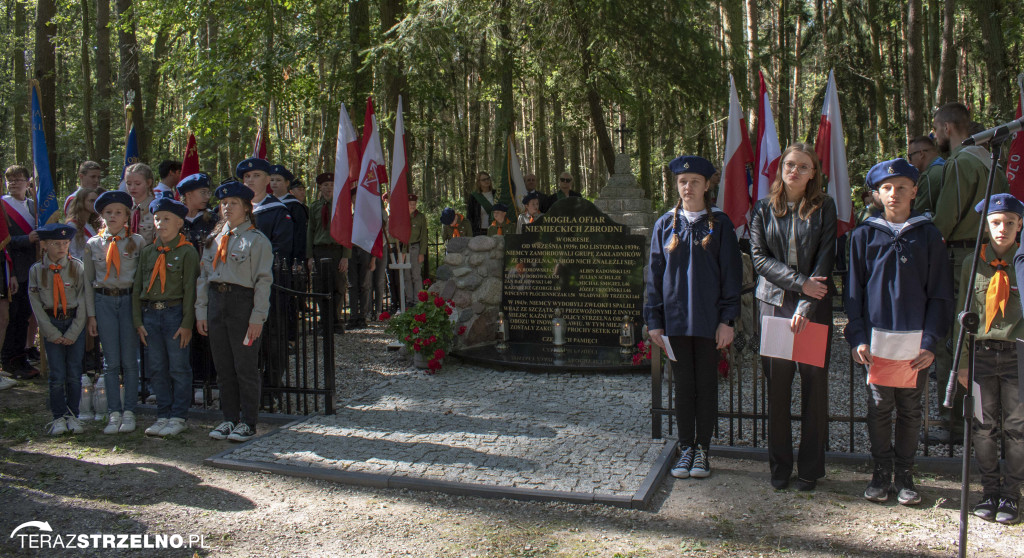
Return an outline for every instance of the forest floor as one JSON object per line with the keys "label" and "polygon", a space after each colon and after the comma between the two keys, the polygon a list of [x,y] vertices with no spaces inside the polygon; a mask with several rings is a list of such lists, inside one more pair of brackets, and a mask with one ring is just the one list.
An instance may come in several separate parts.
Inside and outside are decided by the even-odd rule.
{"label": "forest floor", "polygon": [[[712,477],[702,480],[667,480],[649,510],[640,511],[597,505],[528,502],[346,486],[325,481],[210,468],[202,460],[223,451],[225,442],[213,442],[205,434],[212,425],[194,421],[187,433],[167,439],[146,438],[141,432],[113,437],[101,434],[100,423],[90,423],[84,435],[55,438],[45,436],[45,384],[25,381],[0,396],[0,556],[439,556],[516,557],[827,556],[951,556],[957,551],[959,483],[954,477],[919,476],[924,502],[915,508],[867,503],[860,495],[871,475],[866,469],[832,466],[814,494],[770,489],[766,463],[716,458]],[[48,521],[55,534],[97,534],[202,535],[202,548],[166,550],[24,550],[10,532],[26,521]],[[976,520],[970,522],[969,554],[996,557],[1024,556],[1024,526],[1005,527]],[[152,418],[142,414],[140,424],[147,425]],[[19,534],[39,531],[26,527]]]}

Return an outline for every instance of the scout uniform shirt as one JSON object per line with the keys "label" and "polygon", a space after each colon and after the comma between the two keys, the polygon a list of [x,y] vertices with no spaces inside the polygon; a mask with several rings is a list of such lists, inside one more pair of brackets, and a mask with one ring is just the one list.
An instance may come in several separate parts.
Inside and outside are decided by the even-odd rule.
{"label": "scout uniform shirt", "polygon": [[[743,270],[738,242],[733,225],[725,213],[713,206],[711,218],[715,219],[711,241],[706,250],[700,243],[710,230],[707,212],[702,210],[700,217],[692,223],[683,215],[675,216],[676,210],[669,211],[656,222],[653,229],[650,252],[650,268],[647,278],[647,301],[644,307],[644,318],[649,329],[664,329],[667,336],[690,336],[714,339],[719,324],[733,322],[739,317]],[[669,252],[666,247],[677,232],[679,236],[675,249]],[[672,223],[678,219],[675,231]]]}
{"label": "scout uniform shirt", "polygon": [[411,224],[410,241],[411,245],[419,244],[421,253],[426,253],[428,246],[428,235],[426,218],[424,214],[417,210],[414,214],[410,216],[410,226]]}
{"label": "scout uniform shirt", "polygon": [[195,319],[196,278],[199,272],[198,255],[195,249],[187,240],[181,232],[166,245],[157,237],[154,243],[144,247],[140,257],[133,288],[133,323],[136,328],[142,325],[142,304],[164,303],[168,306],[182,304],[182,321],[179,327],[188,330],[192,329]]}
{"label": "scout uniform shirt", "polygon": [[[306,244],[306,254],[307,258],[313,258],[313,246],[340,246],[330,234],[330,207],[329,202],[321,197],[316,200],[309,208],[310,213],[305,240]],[[344,248],[342,258],[351,258],[351,248]],[[384,229],[386,232],[386,225]]]}
{"label": "scout uniform shirt", "polygon": [[[1014,254],[1019,246],[1012,247],[998,264],[1008,279],[1008,295],[1002,310],[998,310],[991,315],[987,314],[986,304],[988,289],[997,272],[997,268],[991,264],[997,261],[994,249],[989,243],[982,246],[976,277],[976,282],[972,296],[971,307],[980,317],[980,326],[976,336],[977,340],[993,340],[1013,342],[1017,339],[1024,339],[1024,322],[1014,263]],[[963,261],[960,279],[960,288],[955,309],[962,309],[966,298],[965,288],[968,284],[973,254]],[[966,336],[962,354],[967,358]],[[961,360],[961,368],[966,367],[965,360]]]}
{"label": "scout uniform shirt", "polygon": [[194,217],[186,217],[182,232],[197,251],[201,259],[206,239],[216,226],[218,219],[217,215],[211,210],[207,209],[203,209],[197,213]]}
{"label": "scout uniform shirt", "polygon": [[253,203],[253,212],[255,224],[271,243],[274,256],[284,259],[294,258],[293,250],[294,226],[289,209],[273,195],[268,194],[257,204]]}
{"label": "scout uniform shirt", "polygon": [[536,220],[543,216],[543,213],[539,213],[536,215],[532,215],[527,212],[519,215],[516,227],[516,233],[522,233],[524,225],[531,224]]}
{"label": "scout uniform shirt", "polygon": [[116,236],[111,234],[104,228],[88,240],[85,246],[85,257],[83,262],[85,273],[86,292],[85,305],[87,317],[95,317],[95,291],[102,289],[108,291],[115,290],[124,290],[127,295],[134,285],[136,272],[145,242],[141,235],[135,234],[126,238],[128,228],[124,227]]}
{"label": "scout uniform shirt", "polygon": [[[265,236],[247,219],[233,229],[224,228],[205,251],[201,264],[201,272],[197,284],[197,294],[195,302],[196,319],[201,320],[208,320],[209,289],[215,288],[215,283],[226,283],[254,289],[254,306],[249,319],[249,324],[261,324],[265,322],[269,314],[271,288],[273,281],[272,269],[274,258],[272,246]],[[227,243],[223,244],[222,239],[229,234]]]}
{"label": "scout uniform shirt", "polygon": [[944,159],[937,156],[921,174],[917,184],[917,194],[914,200],[912,209],[918,213],[934,215],[940,191],[942,186]]}
{"label": "scout uniform shirt", "polygon": [[923,331],[921,348],[935,353],[940,340],[948,333],[953,313],[953,291],[951,265],[940,234],[929,218],[913,213],[897,233],[882,217],[871,217],[851,233],[850,262],[844,295],[844,301],[849,320],[844,333],[851,347],[870,343],[872,327],[893,331]]}
{"label": "scout uniform shirt", "polygon": [[147,244],[153,243],[156,235],[153,219],[153,215],[149,210],[150,205],[155,199],[154,195],[150,194],[143,200],[132,208],[129,213],[130,216],[128,226],[130,231],[141,235]]}
{"label": "scout uniform shirt", "polygon": [[501,236],[515,233],[515,229],[513,223],[506,217],[504,222],[500,224],[496,223],[496,221],[492,221],[487,233],[488,236]]}
{"label": "scout uniform shirt", "polygon": [[442,240],[446,241],[452,238],[459,237],[472,237],[472,230],[469,222],[461,213],[456,213],[455,218],[451,225],[442,225]]}
{"label": "scout uniform shirt", "polygon": [[[979,226],[981,217],[974,209],[977,204],[984,199],[988,176],[991,163],[990,152],[979,146],[958,147],[952,149],[951,155],[943,167],[942,187],[937,199],[933,221],[946,242],[968,242],[973,246]],[[1005,172],[997,168],[992,194],[1009,192]]]}
{"label": "scout uniform shirt", "polygon": [[41,262],[34,264],[30,270],[28,280],[28,293],[31,306],[37,322],[40,334],[45,340],[51,343],[62,337],[75,342],[86,324],[86,312],[76,311],[72,322],[65,332],[61,332],[52,324],[51,319],[55,317],[61,319],[79,307],[86,295],[86,279],[82,262],[72,257],[64,257],[54,264],[44,252]]}

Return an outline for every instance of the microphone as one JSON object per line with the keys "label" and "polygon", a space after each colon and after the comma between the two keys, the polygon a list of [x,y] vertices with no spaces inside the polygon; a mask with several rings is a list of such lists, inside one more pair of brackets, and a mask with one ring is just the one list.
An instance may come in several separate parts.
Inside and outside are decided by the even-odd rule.
{"label": "microphone", "polygon": [[1018,119],[1002,125],[988,129],[968,137],[962,142],[962,146],[982,145],[994,141],[992,140],[1001,141],[1012,134],[1019,132],[1024,128],[1024,117]]}

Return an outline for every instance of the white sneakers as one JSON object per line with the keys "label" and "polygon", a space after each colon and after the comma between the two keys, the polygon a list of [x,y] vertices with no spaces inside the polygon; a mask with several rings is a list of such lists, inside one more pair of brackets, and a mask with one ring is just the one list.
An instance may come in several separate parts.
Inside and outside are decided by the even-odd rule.
{"label": "white sneakers", "polygon": [[223,440],[227,439],[234,429],[235,425],[230,421],[224,421],[209,433],[209,437],[215,440]]}
{"label": "white sneakers", "polygon": [[136,421],[134,413],[131,411],[125,411],[122,416],[118,430],[119,433],[130,433],[135,431],[136,427]]}
{"label": "white sneakers", "polygon": [[160,436],[160,432],[168,425],[169,419],[165,418],[159,418],[158,420],[144,431],[145,434],[151,436]]}
{"label": "white sneakers", "polygon": [[66,425],[67,430],[75,434],[80,434],[84,432],[84,429],[80,421],[74,416],[69,414],[65,417]]}
{"label": "white sneakers", "polygon": [[104,428],[103,433],[110,435],[118,433],[122,420],[122,416],[120,412],[113,411],[109,415],[108,425]]}
{"label": "white sneakers", "polygon": [[145,430],[146,435],[163,437],[175,435],[179,434],[188,429],[184,418],[159,418],[155,423]]}
{"label": "white sneakers", "polygon": [[11,378],[7,376],[0,376],[0,391],[4,390],[9,389],[17,385],[17,382]]}
{"label": "white sneakers", "polygon": [[67,424],[65,417],[59,417],[47,425],[47,433],[52,436],[59,436],[64,434],[68,432]]}

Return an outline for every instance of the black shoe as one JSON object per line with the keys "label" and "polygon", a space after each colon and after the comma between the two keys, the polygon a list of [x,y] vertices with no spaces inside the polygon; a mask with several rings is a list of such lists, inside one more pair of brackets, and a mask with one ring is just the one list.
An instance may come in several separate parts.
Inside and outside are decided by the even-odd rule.
{"label": "black shoe", "polygon": [[816,480],[806,480],[799,478],[796,481],[796,488],[798,491],[809,492],[815,490],[816,486]]}
{"label": "black shoe", "polygon": [[771,482],[771,486],[777,490],[781,490],[786,489],[789,485],[789,479],[787,478],[784,479],[772,478],[770,482]]}
{"label": "black shoe", "polygon": [[37,347],[33,346],[26,350],[26,355],[28,360],[31,364],[36,365],[41,361],[41,355],[40,351]]}
{"label": "black shoe", "polygon": [[903,505],[918,505],[921,501],[921,497],[915,489],[913,482],[912,471],[908,469],[896,472],[894,486],[897,496],[897,501]]}
{"label": "black shoe", "polygon": [[1001,497],[995,519],[997,523],[1008,525],[1017,523],[1020,521],[1018,504],[1018,499],[1002,498]]}
{"label": "black shoe", "polygon": [[973,508],[973,514],[982,519],[989,521],[994,521],[998,510],[1000,498],[995,495],[985,495],[982,501]]}
{"label": "black shoe", "polygon": [[19,380],[27,380],[39,377],[40,371],[25,361],[23,364],[12,367],[10,373],[13,378]]}
{"label": "black shoe", "polygon": [[872,479],[864,494],[865,499],[874,502],[881,503],[887,501],[889,492],[892,485],[892,472],[886,468],[880,465],[875,465]]}

